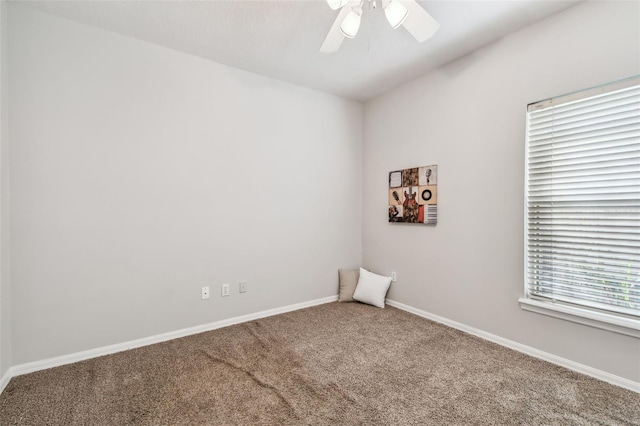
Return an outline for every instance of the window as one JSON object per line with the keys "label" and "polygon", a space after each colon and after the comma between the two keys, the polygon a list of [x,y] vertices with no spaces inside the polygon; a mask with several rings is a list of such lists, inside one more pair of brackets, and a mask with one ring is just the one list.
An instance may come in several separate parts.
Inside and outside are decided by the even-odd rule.
{"label": "window", "polygon": [[640,337],[640,76],[599,87],[531,104],[527,113],[526,209],[525,228],[525,297],[520,300],[521,308]]}

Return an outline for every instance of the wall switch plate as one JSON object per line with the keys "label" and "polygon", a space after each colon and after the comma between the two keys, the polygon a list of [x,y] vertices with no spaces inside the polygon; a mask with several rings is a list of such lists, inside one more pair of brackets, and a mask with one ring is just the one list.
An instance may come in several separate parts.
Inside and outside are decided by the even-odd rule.
{"label": "wall switch plate", "polygon": [[240,293],[244,293],[247,292],[247,281],[240,281],[239,284],[239,291]]}
{"label": "wall switch plate", "polygon": [[392,282],[396,282],[397,276],[395,271],[393,272],[391,272],[391,280]]}
{"label": "wall switch plate", "polygon": [[210,288],[207,286],[201,288],[201,298],[202,300],[211,298],[210,297]]}
{"label": "wall switch plate", "polygon": [[226,284],[222,284],[221,289],[221,295],[224,297],[229,296],[230,292],[230,287],[228,283],[224,283]]}

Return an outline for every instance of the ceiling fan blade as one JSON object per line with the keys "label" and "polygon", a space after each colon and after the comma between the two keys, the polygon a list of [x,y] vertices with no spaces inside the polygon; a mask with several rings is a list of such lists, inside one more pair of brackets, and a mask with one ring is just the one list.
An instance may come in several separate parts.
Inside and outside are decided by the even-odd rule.
{"label": "ceiling fan blade", "polygon": [[432,17],[414,0],[401,1],[407,7],[408,11],[407,17],[402,24],[415,39],[419,42],[423,42],[432,37],[436,33],[440,26],[438,22]]}
{"label": "ceiling fan blade", "polygon": [[358,3],[357,1],[349,1],[346,5],[342,7],[320,49],[320,53],[333,53],[338,51],[345,37],[343,33],[341,32],[340,27],[344,19],[354,5]]}

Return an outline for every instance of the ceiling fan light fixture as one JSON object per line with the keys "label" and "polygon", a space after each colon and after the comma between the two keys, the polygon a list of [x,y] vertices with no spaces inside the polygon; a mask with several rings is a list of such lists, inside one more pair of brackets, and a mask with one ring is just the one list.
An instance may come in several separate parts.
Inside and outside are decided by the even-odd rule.
{"label": "ceiling fan light fixture", "polygon": [[385,9],[384,9],[386,17],[391,26],[395,29],[402,25],[408,14],[408,11],[406,7],[400,3],[396,1],[390,1]]}
{"label": "ceiling fan light fixture", "polygon": [[340,30],[345,37],[352,38],[356,36],[360,26],[361,20],[362,11],[359,7],[354,7],[346,16],[340,26]]}
{"label": "ceiling fan light fixture", "polygon": [[329,6],[332,10],[336,10],[341,8],[347,4],[349,0],[327,0],[327,2]]}

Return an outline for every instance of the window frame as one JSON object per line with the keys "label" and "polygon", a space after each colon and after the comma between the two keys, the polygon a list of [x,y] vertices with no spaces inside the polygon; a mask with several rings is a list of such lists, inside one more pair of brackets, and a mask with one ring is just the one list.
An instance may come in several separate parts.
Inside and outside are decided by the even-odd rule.
{"label": "window frame", "polygon": [[530,122],[529,112],[531,107],[535,109],[542,109],[552,105],[569,103],[573,101],[587,98],[633,86],[640,86],[640,76],[634,76],[626,79],[617,81],[592,88],[578,91],[529,104],[526,109],[525,150],[524,215],[524,277],[524,294],[519,300],[520,307],[524,310],[606,330],[640,339],[640,320],[626,315],[603,311],[598,309],[560,301],[533,298],[529,296],[529,288],[530,284],[528,275],[529,255],[528,245],[529,239],[529,164],[530,148],[529,144]]}

